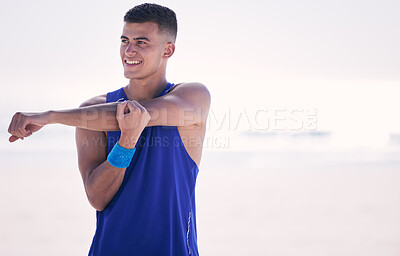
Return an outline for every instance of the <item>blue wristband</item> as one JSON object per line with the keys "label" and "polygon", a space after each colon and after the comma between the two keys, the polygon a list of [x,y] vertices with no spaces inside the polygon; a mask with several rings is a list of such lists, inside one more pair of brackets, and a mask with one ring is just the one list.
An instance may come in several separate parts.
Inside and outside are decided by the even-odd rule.
{"label": "blue wristband", "polygon": [[109,154],[107,158],[108,162],[113,166],[119,168],[125,168],[129,166],[133,156],[136,150],[136,148],[130,149],[125,148],[120,146],[118,142],[117,142]]}

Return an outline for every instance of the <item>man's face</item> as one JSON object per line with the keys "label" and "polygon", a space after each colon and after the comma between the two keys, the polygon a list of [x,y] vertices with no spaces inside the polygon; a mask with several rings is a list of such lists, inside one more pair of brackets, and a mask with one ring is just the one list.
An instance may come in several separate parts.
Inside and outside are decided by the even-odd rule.
{"label": "man's face", "polygon": [[167,36],[158,32],[158,25],[152,22],[138,23],[131,23],[125,22],[121,39],[120,53],[123,66],[124,66],[124,74],[126,78],[133,79],[143,79],[162,71],[162,68],[166,61],[171,43],[167,43]]}

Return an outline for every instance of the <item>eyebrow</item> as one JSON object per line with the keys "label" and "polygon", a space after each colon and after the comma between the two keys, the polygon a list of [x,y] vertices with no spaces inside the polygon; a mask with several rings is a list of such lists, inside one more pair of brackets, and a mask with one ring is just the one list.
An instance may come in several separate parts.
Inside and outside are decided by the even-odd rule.
{"label": "eyebrow", "polygon": [[[138,40],[144,40],[150,42],[150,40],[146,37],[136,37],[138,38],[134,38],[132,39],[137,41]],[[128,39],[129,41],[129,38],[125,36],[121,36],[121,39]]]}

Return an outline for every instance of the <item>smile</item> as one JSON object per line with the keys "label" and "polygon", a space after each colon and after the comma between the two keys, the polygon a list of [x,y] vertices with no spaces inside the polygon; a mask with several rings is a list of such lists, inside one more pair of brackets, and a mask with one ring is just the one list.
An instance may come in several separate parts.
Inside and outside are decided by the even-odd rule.
{"label": "smile", "polygon": [[142,63],[142,61],[133,61],[125,60],[125,63],[128,64],[133,65],[137,65]]}

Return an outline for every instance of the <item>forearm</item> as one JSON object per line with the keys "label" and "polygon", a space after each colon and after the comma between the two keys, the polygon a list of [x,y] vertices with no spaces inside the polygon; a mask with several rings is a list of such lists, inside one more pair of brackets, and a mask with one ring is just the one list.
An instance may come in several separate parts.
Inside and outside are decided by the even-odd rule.
{"label": "forearm", "polygon": [[[109,203],[115,195],[119,189],[122,183],[125,174],[126,168],[118,168],[113,166],[106,160],[97,167],[87,174],[86,178],[84,179],[85,183],[85,188],[89,201],[93,207],[100,211],[102,211]],[[138,134],[128,134],[123,131],[119,140],[118,144],[122,147],[130,149],[134,149],[138,139]]]}
{"label": "forearm", "polygon": [[116,111],[118,103],[115,102],[111,103],[107,103],[88,106],[73,109],[63,110],[52,110],[47,112],[48,120],[49,125],[54,123],[77,127],[86,129],[90,130],[101,131],[115,131],[120,130],[116,118]]}
{"label": "forearm", "polygon": [[109,203],[115,195],[119,189],[122,183],[125,174],[126,168],[117,168],[109,164],[107,160],[100,165],[91,172],[86,180],[85,189],[90,203],[93,207],[99,211],[102,211]]}

